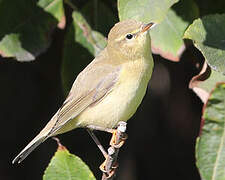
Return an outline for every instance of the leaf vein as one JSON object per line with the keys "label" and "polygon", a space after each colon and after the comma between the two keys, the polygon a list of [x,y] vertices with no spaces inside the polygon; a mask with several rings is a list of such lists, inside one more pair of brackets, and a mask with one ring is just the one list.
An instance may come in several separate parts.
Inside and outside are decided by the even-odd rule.
{"label": "leaf vein", "polygon": [[[218,156],[216,158],[215,165],[213,169],[212,180],[216,180],[216,176],[218,167],[218,162],[220,158],[224,144],[225,134],[225,121],[224,123],[223,134],[221,140],[221,142],[218,149]],[[224,100],[223,104],[225,102],[225,98]]]}

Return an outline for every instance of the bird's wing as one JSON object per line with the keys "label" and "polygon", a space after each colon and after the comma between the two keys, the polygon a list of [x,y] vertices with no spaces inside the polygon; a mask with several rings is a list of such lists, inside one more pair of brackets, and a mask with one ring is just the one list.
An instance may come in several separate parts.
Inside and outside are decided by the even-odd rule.
{"label": "bird's wing", "polygon": [[49,133],[49,137],[53,134],[63,126],[78,115],[89,106],[97,102],[103,98],[106,94],[110,92],[117,81],[121,70],[120,66],[113,66],[108,64],[100,63],[98,61],[94,61],[82,71],[78,76],[74,83],[68,96],[60,109],[57,113],[57,118]]}

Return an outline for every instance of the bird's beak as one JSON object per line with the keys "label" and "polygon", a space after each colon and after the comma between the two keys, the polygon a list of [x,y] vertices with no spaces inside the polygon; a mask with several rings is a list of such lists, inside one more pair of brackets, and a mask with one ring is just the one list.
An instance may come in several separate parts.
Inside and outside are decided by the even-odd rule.
{"label": "bird's beak", "polygon": [[143,33],[151,29],[155,24],[156,23],[150,22],[152,23],[145,24],[141,27],[141,31],[139,32]]}

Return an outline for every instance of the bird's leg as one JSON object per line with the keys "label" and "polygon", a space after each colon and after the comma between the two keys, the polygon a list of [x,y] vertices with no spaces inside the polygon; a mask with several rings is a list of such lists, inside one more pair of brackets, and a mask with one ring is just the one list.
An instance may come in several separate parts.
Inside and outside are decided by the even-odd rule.
{"label": "bird's leg", "polygon": [[[125,132],[126,130],[126,125],[127,123],[123,121],[120,121],[118,124],[117,129],[103,128],[99,126],[90,125],[88,126],[87,127],[89,133],[98,146],[98,144],[100,144],[99,140],[97,138],[94,134],[90,129],[95,130],[104,131],[110,133],[112,133],[112,137],[110,142],[110,146],[112,146],[116,148],[120,148],[124,143],[127,138],[127,136]],[[101,148],[100,150],[102,151]],[[104,153],[103,154],[104,156]]]}
{"label": "bird's leg", "polygon": [[[87,129],[89,133],[101,151],[106,159],[102,164],[100,167],[100,169],[103,173],[102,179],[106,179],[108,180],[114,177],[116,169],[118,166],[117,160],[119,149],[124,143],[127,138],[127,136],[125,132],[127,123],[122,121],[118,123],[117,129],[113,129],[105,128],[100,127],[91,125],[87,126],[88,129]],[[107,132],[112,133],[112,137],[110,141],[110,146],[108,149],[108,153],[104,150],[103,146],[102,146],[97,138],[92,131],[92,130],[96,130],[103,131]]]}
{"label": "bird's leg", "polygon": [[108,156],[108,155],[104,148],[101,144],[100,142],[92,130],[88,129],[87,130],[88,132],[98,147],[102,153],[105,158],[109,157]]}
{"label": "bird's leg", "polygon": [[[117,129],[113,129],[112,132],[112,137],[110,142],[110,146],[111,146],[108,150],[108,155],[105,160],[100,167],[100,168],[103,173],[103,177],[107,177],[105,178],[107,179],[109,179],[115,175],[116,168],[118,167],[117,159],[119,151],[119,149],[124,143],[127,138],[127,135],[125,134],[126,128],[126,123],[121,121],[121,122],[118,123],[118,125]],[[102,179],[106,179],[104,178],[102,178]]]}
{"label": "bird's leg", "polygon": [[117,151],[114,147],[110,147],[109,149],[108,147],[108,156],[105,161],[101,164],[100,169],[103,173],[103,177],[106,177],[101,179],[109,179],[113,178],[114,174],[115,176],[116,168],[118,167],[117,158],[119,150],[117,148]]}
{"label": "bird's leg", "polygon": [[98,126],[92,125],[88,125],[87,128],[90,129],[95,130],[102,131],[110,133],[113,133],[114,129],[106,128],[105,128]]}

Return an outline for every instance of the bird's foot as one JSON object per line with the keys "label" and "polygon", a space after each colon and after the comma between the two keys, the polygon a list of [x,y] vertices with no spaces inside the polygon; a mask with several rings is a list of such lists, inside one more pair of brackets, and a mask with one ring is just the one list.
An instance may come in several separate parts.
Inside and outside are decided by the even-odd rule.
{"label": "bird's foot", "polygon": [[127,134],[123,133],[121,136],[120,132],[119,134],[117,130],[114,130],[112,133],[112,137],[110,141],[110,146],[114,147],[118,149],[122,147],[128,137]]}
{"label": "bird's foot", "polygon": [[117,158],[118,151],[113,147],[110,147],[108,150],[108,154],[105,161],[101,164],[99,168],[100,168],[100,169],[107,178],[108,179],[110,179],[113,175],[114,177],[117,167],[118,167]]}
{"label": "bird's foot", "polygon": [[117,129],[113,129],[112,132],[112,137],[110,142],[110,146],[117,148],[118,148],[122,147],[125,142],[125,141],[128,137],[126,133],[125,134],[126,128],[126,123],[121,121],[120,123],[119,121],[118,127]]}
{"label": "bird's foot", "polygon": [[108,161],[107,159],[99,166],[101,167],[99,167],[102,172],[108,177],[106,178],[110,178],[115,175],[116,170],[118,166],[118,163],[115,163],[111,168],[107,170],[106,166]]}
{"label": "bird's foot", "polygon": [[127,136],[125,132],[126,130],[126,123],[124,122],[119,122],[118,125],[117,129],[113,129],[112,132],[112,137],[110,142],[110,146],[108,149],[108,151],[106,159],[101,165],[99,168],[103,172],[103,176],[105,176],[106,177],[102,179],[112,179],[115,174],[117,167],[118,167],[117,158],[120,146],[121,148],[127,138]]}
{"label": "bird's foot", "polygon": [[99,167],[100,169],[103,173],[102,179],[107,180],[105,179],[110,180],[114,178],[116,170],[118,166],[117,159],[119,151],[119,150],[123,145],[128,137],[126,133],[125,134],[126,128],[126,122],[121,121],[120,123],[119,121],[117,128],[115,129],[108,129],[100,127],[92,126],[90,126],[86,127],[94,130],[98,130],[105,131],[111,133],[112,133],[112,137],[110,141],[110,146],[107,153],[104,149],[97,138],[91,130],[88,130],[89,133],[96,143],[106,159],[105,160]]}

